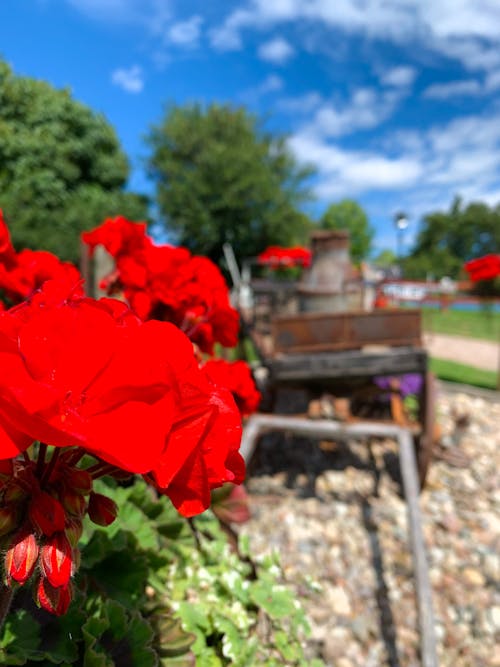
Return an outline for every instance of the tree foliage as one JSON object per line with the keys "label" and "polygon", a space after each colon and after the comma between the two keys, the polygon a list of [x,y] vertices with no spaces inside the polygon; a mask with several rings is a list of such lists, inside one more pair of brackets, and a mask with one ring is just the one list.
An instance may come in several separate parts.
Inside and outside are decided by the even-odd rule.
{"label": "tree foliage", "polygon": [[45,82],[14,75],[6,63],[0,62],[0,204],[10,225],[13,241],[17,249],[25,247],[50,250],[63,259],[75,261],[78,257],[80,231],[96,226],[104,217],[122,214],[134,219],[143,218],[146,212],[146,200],[138,196],[124,191],[129,169],[126,157],[121,149],[114,130],[105,118],[72,98],[69,90],[56,90]]}
{"label": "tree foliage", "polygon": [[328,229],[344,229],[349,231],[351,244],[350,251],[353,261],[360,262],[367,258],[371,250],[374,231],[369,222],[366,214],[362,207],[355,201],[350,199],[343,199],[337,203],[331,204],[320,219],[319,223],[321,228]]}
{"label": "tree foliage", "polygon": [[472,202],[465,207],[458,196],[453,202],[448,212],[440,211],[428,214],[424,218],[413,249],[404,262],[404,269],[406,277],[425,279],[429,274],[437,279],[446,276],[458,278],[466,261],[491,253],[500,253],[500,205],[492,207],[480,202]]}
{"label": "tree foliage", "polygon": [[373,259],[373,263],[377,266],[383,268],[387,268],[396,265],[398,261],[396,254],[390,249],[385,248],[380,251]]}
{"label": "tree foliage", "polygon": [[150,172],[156,183],[158,205],[166,228],[176,233],[179,243],[186,246],[194,253],[207,255],[216,262],[220,259],[223,242],[230,242],[239,257],[255,256],[270,244],[292,245],[305,239],[309,226],[308,219],[298,208],[309,196],[303,180],[311,173],[307,168],[299,168],[286,146],[285,138],[272,136],[261,129],[256,118],[244,110],[214,104],[206,108],[196,105],[168,108],[161,123],[151,129],[148,139],[152,152],[149,162]]}

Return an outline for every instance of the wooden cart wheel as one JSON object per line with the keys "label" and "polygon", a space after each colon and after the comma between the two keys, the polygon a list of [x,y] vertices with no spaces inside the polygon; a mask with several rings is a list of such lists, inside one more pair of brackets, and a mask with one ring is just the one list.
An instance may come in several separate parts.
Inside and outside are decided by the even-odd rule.
{"label": "wooden cart wheel", "polygon": [[421,395],[420,420],[422,425],[422,430],[421,434],[416,440],[416,452],[418,471],[421,490],[424,487],[428,469],[432,459],[435,433],[436,399],[436,384],[435,377],[431,372],[426,371],[424,385]]}

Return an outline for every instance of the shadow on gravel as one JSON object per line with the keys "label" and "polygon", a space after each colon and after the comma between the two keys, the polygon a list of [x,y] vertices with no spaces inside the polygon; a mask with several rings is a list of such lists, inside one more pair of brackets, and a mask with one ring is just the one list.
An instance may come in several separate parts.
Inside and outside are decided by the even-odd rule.
{"label": "shadow on gravel", "polygon": [[382,553],[376,524],[373,520],[371,508],[367,499],[363,498],[361,502],[363,521],[369,540],[372,564],[376,574],[376,580],[377,584],[375,593],[377,606],[379,611],[379,624],[381,636],[387,652],[388,667],[401,667],[398,655],[396,641],[396,633],[394,619],[390,605],[388,588],[384,576],[384,566]]}
{"label": "shadow on gravel", "polygon": [[[330,443],[330,448],[321,447],[317,441],[276,432],[268,434],[261,438],[255,454],[249,466],[249,475],[254,477],[286,472],[286,487],[294,489],[299,497],[316,497],[316,479],[327,470],[341,471],[351,467],[369,472],[373,475],[373,486],[372,497],[378,497],[380,480],[383,473],[387,474],[395,482],[402,494],[402,483],[398,455],[392,451],[383,454],[383,467],[378,465],[369,442],[366,443],[367,455],[363,461],[345,442]],[[386,650],[388,667],[401,667],[397,649],[395,624],[390,602],[389,591],[384,574],[384,563],[377,525],[374,519],[368,497],[364,496],[354,490],[340,495],[333,491],[329,492],[329,502],[339,501],[360,504],[363,523],[369,540],[371,561],[376,577],[375,599],[379,613],[379,621],[380,635]],[[298,484],[299,475],[305,475],[307,480],[306,484]],[[326,500],[318,496],[318,500]]]}
{"label": "shadow on gravel", "polygon": [[[248,465],[248,477],[256,477],[286,472],[286,487],[290,489],[296,488],[298,495],[312,497],[316,495],[316,479],[327,471],[343,471],[350,467],[355,469],[373,472],[377,478],[375,486],[378,494],[378,484],[381,473],[385,472],[398,488],[399,495],[403,496],[402,481],[398,454],[389,451],[383,454],[383,470],[379,469],[372,453],[370,442],[365,443],[368,456],[362,458],[345,442],[319,442],[310,438],[300,437],[280,432],[272,432],[260,438],[254,454]],[[304,486],[298,485],[298,477],[305,474],[308,483]]]}

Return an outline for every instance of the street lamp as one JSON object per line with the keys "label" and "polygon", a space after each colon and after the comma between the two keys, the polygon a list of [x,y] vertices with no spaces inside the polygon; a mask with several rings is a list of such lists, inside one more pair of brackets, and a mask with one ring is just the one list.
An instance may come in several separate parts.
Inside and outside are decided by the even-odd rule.
{"label": "street lamp", "polygon": [[404,212],[399,212],[394,216],[394,220],[397,232],[397,257],[399,261],[402,255],[403,245],[403,238],[405,229],[408,227],[409,221],[407,216]]}

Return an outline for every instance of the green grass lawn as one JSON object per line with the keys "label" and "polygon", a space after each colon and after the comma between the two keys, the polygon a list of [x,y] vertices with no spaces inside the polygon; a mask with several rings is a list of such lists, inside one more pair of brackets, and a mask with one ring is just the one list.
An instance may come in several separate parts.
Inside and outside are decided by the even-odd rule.
{"label": "green grass lawn", "polygon": [[442,359],[430,358],[430,370],[439,378],[446,381],[476,386],[489,389],[497,389],[497,373],[493,371],[489,371],[472,367]]}
{"label": "green grass lawn", "polygon": [[454,335],[494,341],[500,341],[500,314],[485,310],[480,310],[475,312],[452,310],[441,311],[437,309],[427,308],[422,308],[423,326],[424,331],[433,333]]}

